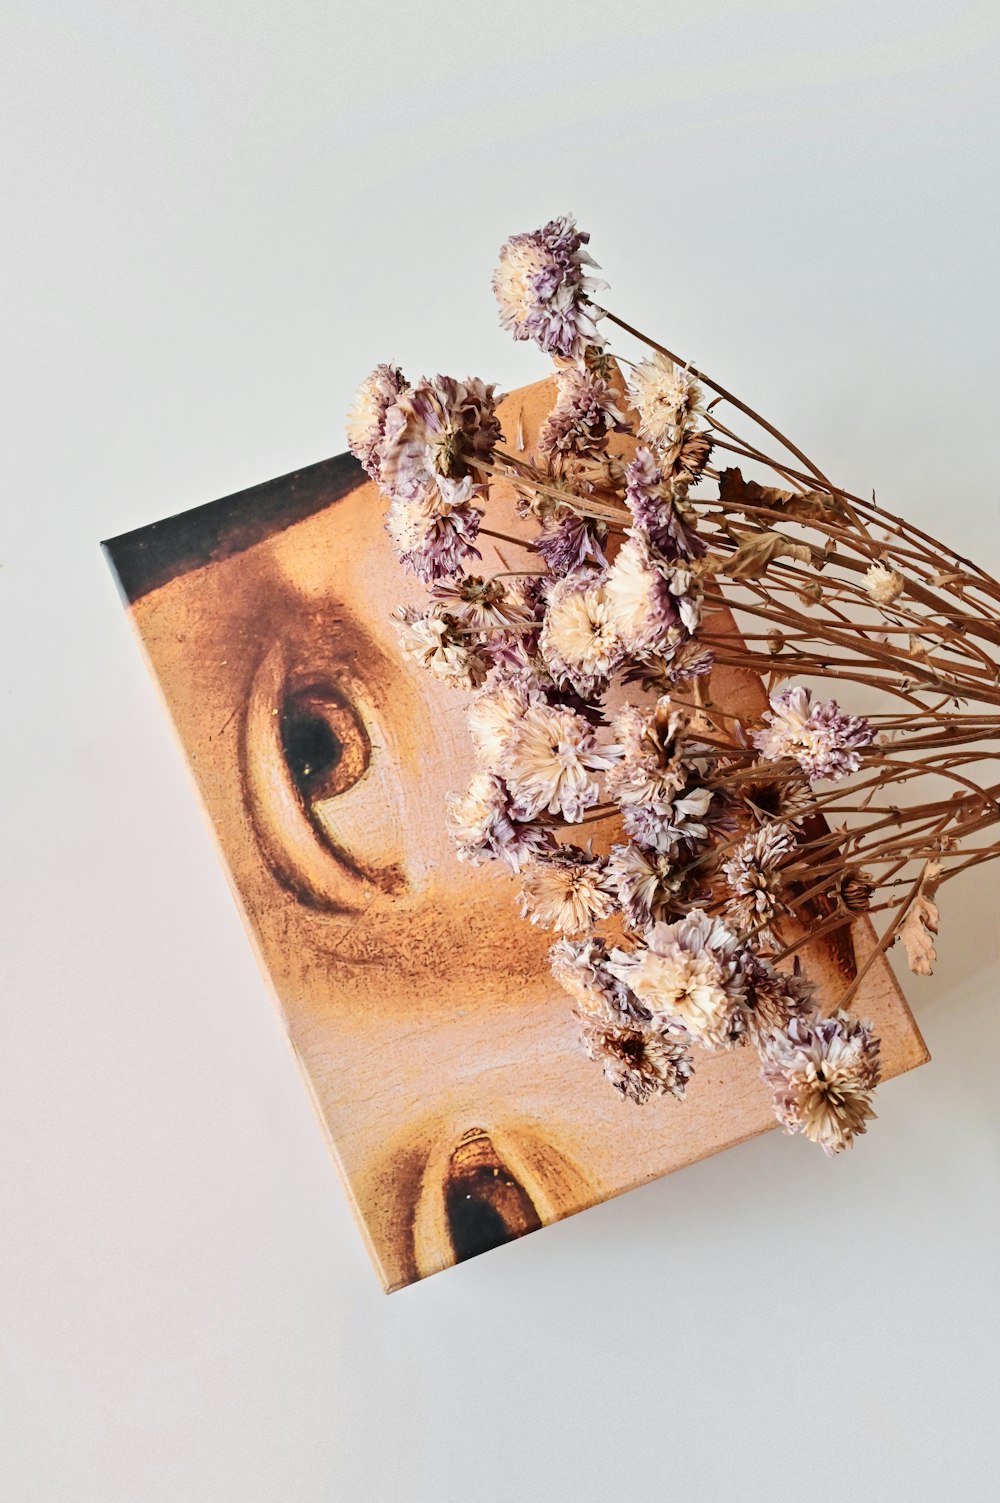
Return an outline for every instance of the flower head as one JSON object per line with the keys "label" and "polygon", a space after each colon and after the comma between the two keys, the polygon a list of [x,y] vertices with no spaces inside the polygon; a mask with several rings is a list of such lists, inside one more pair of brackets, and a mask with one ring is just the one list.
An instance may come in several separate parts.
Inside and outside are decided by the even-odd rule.
{"label": "flower head", "polygon": [[870,1099],[880,1077],[879,1044],[868,1023],[858,1022],[841,1011],[828,1018],[793,1018],[785,1033],[770,1037],[762,1054],[762,1077],[772,1091],[776,1116],[790,1133],[802,1133],[832,1155],[852,1145],[854,1137],[865,1132],[867,1122],[875,1116]]}
{"label": "flower head", "polygon": [[400,394],[386,413],[384,434],[378,452],[381,485],[392,495],[426,502],[434,508],[442,481],[460,481],[468,477],[481,484],[485,478],[484,466],[491,463],[495,446],[503,438],[495,412],[495,387],[472,377],[463,382],[440,375],[422,380]]}
{"label": "flower head", "polygon": [[357,390],[347,421],[347,439],[350,450],[361,463],[371,479],[378,483],[381,477],[379,450],[384,434],[387,411],[408,386],[400,368],[387,364],[378,364]]}
{"label": "flower head", "polygon": [[487,767],[493,769],[499,767],[515,729],[531,705],[544,705],[546,701],[540,689],[524,674],[507,674],[499,669],[493,669],[483,688],[468,707],[467,722],[478,759]]}
{"label": "flower head", "polygon": [[547,605],[539,644],[542,657],[555,680],[569,683],[576,692],[586,697],[592,696],[604,686],[621,659],[621,646],[603,578],[591,579],[584,575],[569,575],[552,584],[547,595]]}
{"label": "flower head", "polygon": [[613,950],[610,963],[611,971],[626,983],[656,1019],[680,1026],[708,1048],[727,1046],[738,1039],[745,1029],[741,1007],[746,991],[742,962],[742,946],[737,936],[723,922],[693,908],[685,919],[673,924],[657,922],[647,932],[644,944],[629,952]]}
{"label": "flower head", "polygon": [[613,846],[607,862],[606,879],[616,887],[620,905],[630,926],[635,929],[643,929],[655,921],[666,918],[681,890],[682,882],[675,861],[664,853],[635,843]]}
{"label": "flower head", "polygon": [[902,593],[905,587],[904,578],[896,571],[876,561],[866,570],[866,587],[869,597],[877,604],[884,607],[893,604]]}
{"label": "flower head", "polygon": [[426,583],[460,574],[470,559],[482,557],[474,545],[484,512],[473,503],[481,488],[467,475],[460,481],[440,480],[434,493],[423,497],[394,496],[390,501],[386,516],[385,526],[400,561]]}
{"label": "flower head", "polygon": [[544,812],[561,816],[569,823],[579,822],[586,811],[598,801],[601,789],[594,774],[612,767],[616,754],[613,748],[599,746],[593,729],[583,717],[566,707],[531,704],[512,732],[499,767],[509,785],[518,817],[530,819]]}
{"label": "flower head", "polygon": [[534,540],[534,544],[551,574],[558,577],[577,572],[590,565],[602,570],[605,566],[605,557],[602,546],[608,530],[604,524],[561,507],[545,517],[542,530]]}
{"label": "flower head", "polygon": [[590,301],[590,295],[604,285],[584,275],[584,267],[597,267],[585,249],[590,235],[578,230],[572,217],[561,216],[534,232],[513,235],[501,247],[499,263],[493,275],[493,287],[500,309],[501,324],[518,340],[532,339],[546,352],[569,359],[580,360],[588,347],[600,343],[595,322],[601,311]]}
{"label": "flower head", "polygon": [[772,1035],[786,1032],[793,1017],[808,1020],[816,1016],[815,995],[817,988],[802,972],[797,956],[792,970],[779,971],[771,962],[756,955],[748,948],[743,959],[747,990],[744,1013],[747,1036],[759,1050],[764,1048]]}
{"label": "flower head", "polygon": [[456,622],[438,605],[434,605],[421,612],[412,607],[402,607],[395,614],[401,652],[450,686],[466,690],[474,688],[483,682],[487,670],[485,662],[471,649],[467,640],[456,634]]}
{"label": "flower head", "polygon": [[866,717],[845,715],[834,700],[812,705],[810,689],[802,687],[787,687],[770,696],[770,710],[764,713],[765,728],[752,733],[754,744],[766,759],[773,761],[792,758],[809,778],[826,778],[835,782],[858,770],[861,762],[857,749],[871,745],[875,736]]}
{"label": "flower head", "polygon": [[625,502],[632,514],[636,531],[646,538],[654,550],[663,558],[688,560],[703,555],[706,550],[704,541],[698,536],[694,523],[677,504],[651,451],[643,445],[639,445],[625,472]]}
{"label": "flower head", "polygon": [[503,860],[515,873],[526,860],[551,847],[554,843],[551,833],[542,827],[518,819],[513,812],[507,788],[501,779],[489,772],[481,771],[474,775],[468,789],[462,794],[449,796],[448,825],[459,860],[476,866],[493,859]]}
{"label": "flower head", "polygon": [[585,1019],[581,1032],[581,1042],[589,1058],[600,1065],[607,1080],[627,1099],[643,1106],[653,1095],[672,1095],[680,1099],[694,1070],[690,1056],[679,1037],[648,1026],[616,1024],[597,1019]]}
{"label": "flower head", "polygon": [[732,897],[727,906],[728,916],[741,931],[757,931],[757,937],[767,943],[772,939],[769,924],[778,911],[782,879],[779,869],[780,862],[796,847],[796,837],[791,826],[779,822],[765,824],[744,836],[722,867]]}
{"label": "flower head", "polygon": [[609,954],[604,941],[594,935],[583,938],[558,940],[549,953],[552,975],[572,998],[583,1013],[617,1024],[649,1021],[650,1015],[626,985],[608,969]]}
{"label": "flower head", "polygon": [[636,655],[652,653],[669,654],[698,625],[699,605],[691,587],[691,574],[684,568],[658,563],[642,536],[636,533],[625,540],[607,573],[606,597],[617,634],[629,652]]}
{"label": "flower head", "polygon": [[639,419],[638,434],[649,441],[655,448],[666,448],[678,437],[678,431],[690,426],[692,418],[701,408],[701,389],[689,370],[678,366],[665,355],[658,353],[651,359],[643,362],[632,372],[629,381],[630,395]]}
{"label": "flower head", "polygon": [[531,923],[564,935],[577,935],[590,930],[595,922],[609,917],[616,907],[613,891],[606,883],[602,862],[590,853],[574,846],[558,846],[543,858],[531,862],[522,869],[522,886],[518,901],[522,915],[529,918]]}
{"label": "flower head", "polygon": [[557,378],[558,392],[557,399],[539,433],[537,448],[542,456],[552,459],[565,454],[591,456],[604,451],[610,431],[626,431],[625,418],[617,404],[617,395],[607,381],[593,373],[585,367],[573,366],[559,372]]}

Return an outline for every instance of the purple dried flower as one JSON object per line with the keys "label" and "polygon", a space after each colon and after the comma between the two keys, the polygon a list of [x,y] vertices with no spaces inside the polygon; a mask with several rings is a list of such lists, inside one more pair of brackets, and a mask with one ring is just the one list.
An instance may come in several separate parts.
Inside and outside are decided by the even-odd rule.
{"label": "purple dried flower", "polygon": [[393,496],[423,502],[434,508],[443,481],[457,482],[470,477],[479,484],[486,480],[484,467],[492,462],[495,445],[503,439],[495,411],[495,387],[472,377],[463,382],[440,375],[420,381],[399,395],[385,416],[385,429],[378,455],[382,486]]}
{"label": "purple dried flower", "polygon": [[767,760],[778,761],[786,757],[794,760],[809,778],[837,781],[858,770],[862,762],[857,749],[873,744],[874,732],[866,717],[843,714],[835,699],[811,706],[811,691],[804,687],[787,687],[771,696],[770,709],[764,713],[765,728],[752,732],[753,743]]}
{"label": "purple dried flower", "polygon": [[590,235],[577,229],[573,218],[562,215],[537,231],[511,236],[501,248],[499,263],[493,275],[493,287],[500,309],[501,325],[518,340],[533,339],[545,352],[568,359],[581,359],[588,346],[600,345],[595,321],[602,312],[590,301],[590,295],[605,285],[584,275],[584,267],[597,267],[584,248]]}
{"label": "purple dried flower", "polygon": [[686,518],[676,504],[652,453],[647,447],[640,445],[626,470],[625,500],[634,518],[636,529],[646,537],[654,549],[664,558],[672,560],[690,560],[704,555],[706,548],[693,523]]}
{"label": "purple dried flower", "polygon": [[426,583],[461,574],[468,562],[482,557],[474,545],[484,513],[474,502],[484,489],[467,476],[458,482],[440,476],[433,499],[393,496],[387,511],[385,525],[400,561]]}
{"label": "purple dried flower", "polygon": [[582,1012],[612,1023],[623,1024],[649,1021],[650,1015],[627,986],[608,969],[609,953],[603,940],[592,935],[579,939],[561,939],[550,949],[549,956],[553,976],[574,1000]]}
{"label": "purple dried flower", "polygon": [[606,561],[601,545],[608,531],[605,525],[564,509],[560,508],[545,518],[542,531],[534,541],[534,545],[552,575],[565,576],[590,566],[603,569]]}
{"label": "purple dried flower", "polygon": [[757,940],[764,943],[773,943],[773,936],[768,925],[778,912],[782,878],[779,868],[781,861],[795,849],[797,843],[794,831],[789,824],[778,822],[765,824],[747,834],[737,846],[721,868],[733,896],[727,905],[727,916],[742,932],[755,931]]}
{"label": "purple dried flower", "polygon": [[632,929],[643,929],[655,921],[667,918],[684,884],[673,859],[660,852],[630,842],[612,847],[607,863],[606,873],[608,881],[615,885],[621,907]]}
{"label": "purple dried flower", "polygon": [[588,457],[595,456],[605,450],[610,431],[627,431],[626,419],[617,404],[617,395],[607,381],[595,375],[585,367],[571,367],[558,373],[558,397],[540,431],[537,447],[539,453],[550,460],[566,454]]}
{"label": "purple dried flower", "polygon": [[744,954],[743,965],[748,990],[745,1003],[745,1018],[747,1037],[759,1050],[763,1050],[771,1036],[786,1032],[793,1017],[811,1021],[817,1014],[815,998],[817,986],[803,974],[798,956],[791,971],[779,971],[771,962],[755,954],[749,947]]}
{"label": "purple dried flower", "polygon": [[518,816],[513,810],[508,790],[502,779],[491,773],[483,771],[476,773],[464,795],[450,795],[448,823],[458,859],[476,866],[493,859],[503,860],[515,873],[527,859],[553,847],[555,841],[549,829]]}

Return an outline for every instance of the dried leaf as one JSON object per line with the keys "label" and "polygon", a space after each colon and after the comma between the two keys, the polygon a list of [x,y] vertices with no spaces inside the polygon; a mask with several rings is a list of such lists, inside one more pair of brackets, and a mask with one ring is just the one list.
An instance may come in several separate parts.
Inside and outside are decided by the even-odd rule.
{"label": "dried leaf", "polygon": [[719,499],[725,507],[739,511],[746,507],[759,507],[780,511],[790,518],[801,521],[827,519],[834,514],[843,514],[843,508],[835,498],[823,492],[811,491],[803,493],[762,485],[752,480],[745,480],[738,468],[724,470],[719,477]]}
{"label": "dried leaf", "polygon": [[524,411],[523,407],[519,411],[516,434],[516,445],[518,452],[524,453],[526,447],[523,421],[524,417]]}
{"label": "dried leaf", "polygon": [[942,866],[936,861],[927,861],[924,866],[921,884],[908,912],[900,927],[899,936],[906,950],[909,967],[914,974],[930,976],[937,957],[933,939],[938,933],[940,917],[938,906],[933,900]]}
{"label": "dried leaf", "polygon": [[758,578],[776,559],[787,558],[808,564],[812,562],[812,551],[807,544],[794,542],[783,534],[773,531],[757,532],[741,532],[731,528],[733,536],[740,540],[736,552],[724,563],[720,565],[721,571],[736,580]]}

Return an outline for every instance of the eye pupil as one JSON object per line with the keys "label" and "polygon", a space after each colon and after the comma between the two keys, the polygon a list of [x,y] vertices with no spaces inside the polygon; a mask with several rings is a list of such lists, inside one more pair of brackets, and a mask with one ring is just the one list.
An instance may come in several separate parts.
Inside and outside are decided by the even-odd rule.
{"label": "eye pupil", "polygon": [[343,745],[327,720],[319,715],[299,712],[286,715],[283,720],[282,731],[285,754],[291,774],[300,787],[307,788],[326,776],[337,766],[343,754]]}

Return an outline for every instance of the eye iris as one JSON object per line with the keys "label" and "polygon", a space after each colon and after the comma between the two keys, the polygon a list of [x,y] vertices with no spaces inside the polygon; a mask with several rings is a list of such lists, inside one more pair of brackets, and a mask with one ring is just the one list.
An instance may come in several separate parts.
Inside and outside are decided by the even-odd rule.
{"label": "eye iris", "polygon": [[297,785],[310,790],[316,783],[337,766],[343,754],[343,745],[326,719],[319,715],[299,712],[283,716],[282,733],[286,759]]}
{"label": "eye iris", "polygon": [[307,805],[316,808],[324,801],[347,791],[362,777],[370,762],[371,748],[367,733],[352,705],[338,692],[326,687],[312,686],[292,693],[286,698],[281,715],[282,746],[289,773]]}

